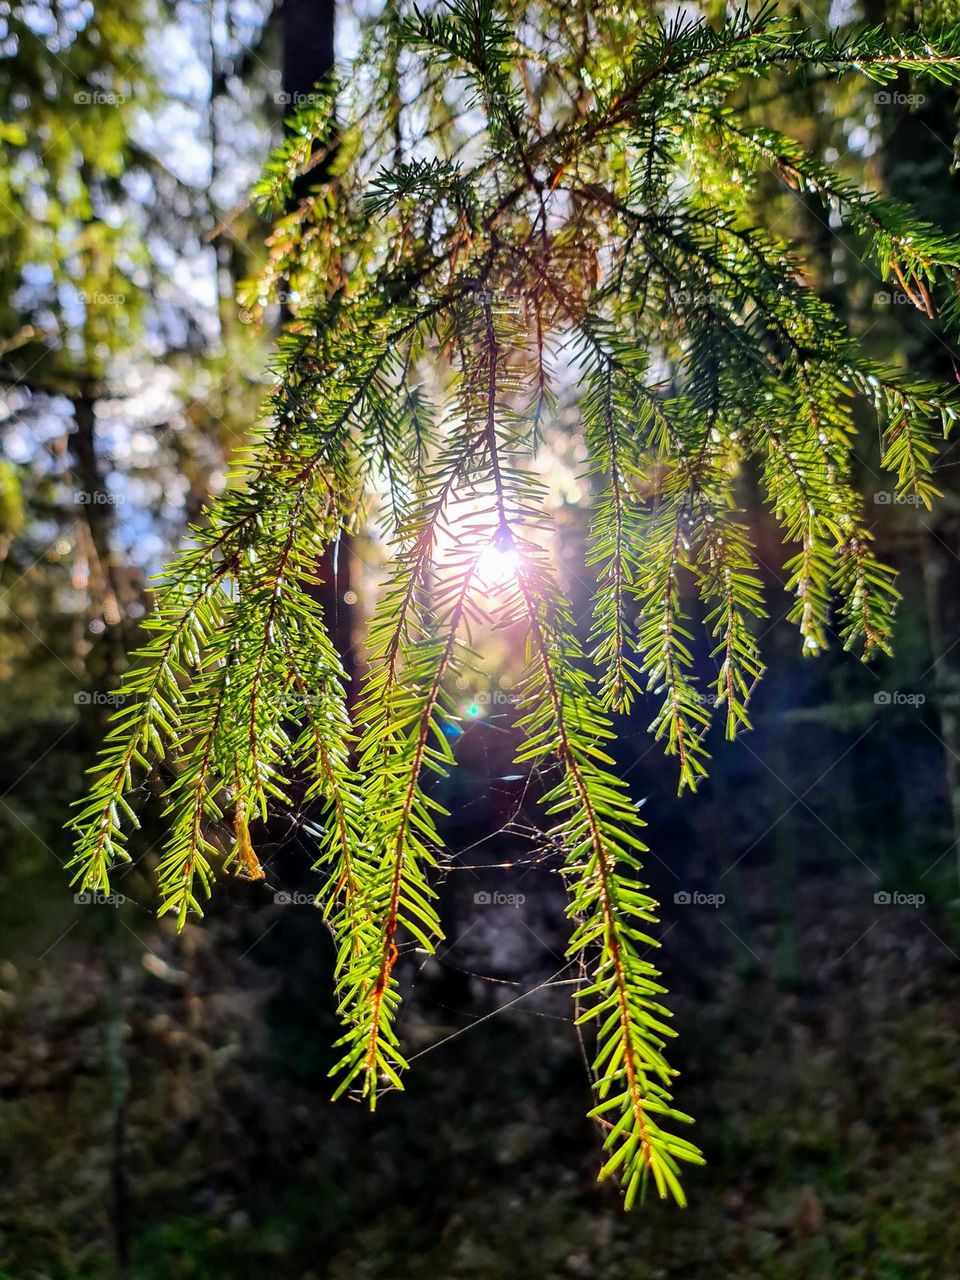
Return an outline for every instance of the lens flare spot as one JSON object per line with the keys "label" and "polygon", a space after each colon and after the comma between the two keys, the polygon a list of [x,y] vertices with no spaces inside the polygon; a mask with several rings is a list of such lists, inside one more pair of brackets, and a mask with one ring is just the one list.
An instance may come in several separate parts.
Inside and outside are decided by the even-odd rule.
{"label": "lens flare spot", "polygon": [[516,576],[518,559],[516,549],[491,544],[480,555],[477,562],[476,575],[479,583],[487,589],[502,587],[513,581]]}

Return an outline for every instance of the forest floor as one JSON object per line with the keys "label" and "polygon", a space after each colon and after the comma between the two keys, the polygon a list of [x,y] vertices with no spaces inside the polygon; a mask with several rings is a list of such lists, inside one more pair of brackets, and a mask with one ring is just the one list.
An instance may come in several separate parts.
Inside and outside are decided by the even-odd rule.
{"label": "forest floor", "polygon": [[[590,1102],[585,1065],[570,1019],[568,987],[548,985],[511,1004],[558,969],[554,939],[539,918],[511,907],[419,972],[406,1020],[407,1045],[416,1056],[405,1094],[388,1096],[373,1117],[357,1105],[327,1102],[334,1021],[326,995],[330,948],[311,909],[280,907],[222,913],[178,939],[145,916],[73,931],[42,958],[24,955],[3,965],[0,1058],[0,1259],[8,1280],[181,1280],[570,1280],[617,1275],[629,1280],[959,1280],[960,1269],[960,965],[945,917],[907,906],[876,906],[853,873],[805,885],[786,939],[761,873],[737,921],[709,909],[670,932],[664,947],[678,1029],[678,1105],[695,1115],[708,1167],[690,1172],[686,1212],[654,1201],[624,1216],[613,1187],[597,1187],[598,1138],[583,1116]],[[538,938],[537,975],[516,987],[501,959],[522,931]],[[794,953],[784,978],[784,946]]]}

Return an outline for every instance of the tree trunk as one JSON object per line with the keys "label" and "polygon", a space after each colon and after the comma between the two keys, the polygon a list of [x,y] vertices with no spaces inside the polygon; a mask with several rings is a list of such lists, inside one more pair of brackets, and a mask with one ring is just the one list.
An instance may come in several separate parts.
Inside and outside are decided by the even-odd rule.
{"label": "tree trunk", "polygon": [[[285,110],[289,114],[330,74],[334,66],[335,0],[282,0],[281,9]],[[349,602],[351,581],[351,551],[348,539],[342,537],[323,554],[319,569],[320,585],[311,592],[322,608],[326,625],[349,678],[354,676],[352,609]],[[296,208],[315,186],[324,183],[328,160],[301,176],[294,185],[290,209]]]}
{"label": "tree trunk", "polygon": [[97,457],[95,434],[95,399],[92,393],[83,392],[72,397],[75,429],[69,436],[68,444],[76,485],[74,496],[79,526],[87,534],[90,595],[100,614],[104,629],[99,647],[100,660],[87,664],[96,685],[105,692],[114,687],[125,664],[125,648],[123,632],[122,586],[114,549],[113,524],[116,512]]}
{"label": "tree trunk", "polygon": [[[115,512],[96,447],[96,397],[90,389],[73,396],[74,430],[67,441],[75,478],[78,523],[87,533],[90,601],[104,628],[86,660],[89,682],[98,696],[114,691],[126,663],[125,594],[116,557]],[[105,930],[104,953],[107,976],[104,1015],[105,1058],[110,1107],[109,1150],[110,1184],[110,1211],[116,1280],[126,1280],[130,1273],[129,1182],[126,1165],[126,1135],[128,1070],[126,1049],[122,961],[118,937],[119,921],[116,910],[107,910],[102,919]],[[101,741],[108,727],[110,707],[105,697],[96,697],[83,708],[91,731],[91,741]]]}
{"label": "tree trunk", "polygon": [[[283,89],[286,96],[288,112],[315,91],[317,84],[325,79],[334,68],[335,0],[282,0],[281,11],[283,59]],[[300,178],[300,190],[294,193],[294,200],[301,199],[311,185],[322,179],[322,169],[318,180],[317,171]]]}

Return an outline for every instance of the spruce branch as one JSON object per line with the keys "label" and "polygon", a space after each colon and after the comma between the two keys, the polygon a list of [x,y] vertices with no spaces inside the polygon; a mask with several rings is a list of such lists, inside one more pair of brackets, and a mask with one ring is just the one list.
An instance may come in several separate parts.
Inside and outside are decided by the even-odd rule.
{"label": "spruce branch", "polygon": [[[596,1033],[593,1115],[605,1130],[603,1177],[618,1176],[629,1208],[648,1182],[682,1204],[681,1167],[702,1157],[676,1134],[663,990],[649,961],[657,905],[641,881],[639,819],[616,768],[614,713],[648,708],[653,733],[678,760],[681,789],[703,779],[715,708],[729,737],[749,726],[749,700],[765,666],[758,633],[766,609],[741,486],[755,472],[781,535],[793,618],[806,653],[822,650],[834,633],[866,658],[890,648],[897,593],[893,572],[877,558],[859,487],[855,409],[871,406],[898,496],[927,507],[936,499],[939,444],[958,416],[956,391],[865,360],[792,246],[765,224],[756,184],[772,168],[789,189],[817,198],[860,239],[866,255],[935,325],[960,326],[960,241],[852,182],[752,116],[743,89],[808,73],[857,74],[884,85],[902,72],[960,84],[960,31],[893,37],[875,28],[813,39],[768,3],[708,24],[684,13],[663,22],[643,11],[547,4],[522,15],[495,0],[454,0],[426,10],[406,1],[368,24],[357,59],[296,113],[254,196],[261,211],[279,213],[301,176],[323,160],[323,180],[276,223],[265,273],[246,293],[258,310],[288,287],[291,316],[276,347],[273,394],[227,485],[162,581],[87,794],[76,810],[75,880],[107,892],[137,820],[132,798],[151,769],[164,777],[167,837],[157,868],[159,907],[183,925],[225,872],[261,878],[260,832],[291,799],[315,843],[321,915],[336,937],[336,994],[343,1026],[336,1087],[375,1102],[383,1089],[401,1087],[406,1064],[399,1021],[404,955],[438,947],[443,811],[432,784],[455,766],[455,679],[477,662],[471,646],[475,625],[521,627],[527,639],[518,760],[557,775],[545,798],[570,895],[570,957],[582,965],[578,1004]],[[342,665],[316,599],[323,550],[375,524],[389,562],[363,641],[368,670],[348,713]],[[596,578],[585,644],[550,563],[554,524],[543,449],[564,436],[583,459],[591,500],[587,559]],[[480,589],[482,557],[492,548],[510,568],[491,600]]]}

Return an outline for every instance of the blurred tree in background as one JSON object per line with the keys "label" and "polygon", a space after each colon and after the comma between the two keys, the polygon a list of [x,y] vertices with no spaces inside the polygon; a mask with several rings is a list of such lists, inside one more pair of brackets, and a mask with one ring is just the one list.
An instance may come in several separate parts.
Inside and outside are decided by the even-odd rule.
{"label": "blurred tree in background", "polygon": [[240,199],[256,167],[268,120],[281,110],[265,94],[270,80],[256,54],[266,16],[252,9],[204,11],[190,4],[171,12],[133,5],[13,6],[4,19],[3,260],[4,502],[4,663],[11,689],[6,729],[15,741],[24,724],[57,738],[86,706],[98,734],[105,692],[116,683],[144,608],[144,587],[222,472],[224,455],[241,441],[259,400],[264,344],[231,304],[236,278],[256,268],[250,217],[234,219],[215,252],[206,241],[223,213]]}

